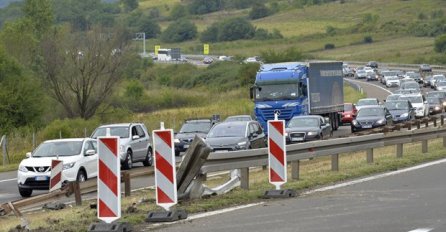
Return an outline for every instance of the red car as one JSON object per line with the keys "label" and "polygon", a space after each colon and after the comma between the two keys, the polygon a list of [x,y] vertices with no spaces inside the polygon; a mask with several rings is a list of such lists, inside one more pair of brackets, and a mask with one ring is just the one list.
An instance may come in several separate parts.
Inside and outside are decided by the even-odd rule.
{"label": "red car", "polygon": [[342,116],[341,120],[342,124],[347,124],[345,123],[351,124],[352,120],[356,117],[357,111],[357,110],[354,104],[350,103],[344,103],[344,112],[342,112]]}

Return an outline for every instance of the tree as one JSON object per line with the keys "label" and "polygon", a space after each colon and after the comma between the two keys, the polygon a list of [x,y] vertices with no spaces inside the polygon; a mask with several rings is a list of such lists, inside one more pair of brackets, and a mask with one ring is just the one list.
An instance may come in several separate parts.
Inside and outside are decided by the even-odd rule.
{"label": "tree", "polygon": [[43,74],[44,83],[52,97],[62,105],[68,117],[79,117],[88,119],[94,116],[99,106],[109,98],[115,86],[119,81],[122,69],[126,66],[127,44],[128,46],[128,32],[123,30],[118,30],[110,32],[99,28],[95,28],[92,31],[73,34],[65,30],[55,30],[41,43],[41,49],[43,60]]}
{"label": "tree", "polygon": [[222,5],[222,1],[220,0],[192,0],[188,7],[191,14],[199,14],[197,15],[205,14],[217,11],[221,9]]}
{"label": "tree", "polygon": [[0,48],[0,128],[0,133],[6,133],[14,128],[26,126],[38,126],[40,123],[42,112],[42,103],[43,95],[37,81],[26,75],[18,63],[10,59],[2,48]]}
{"label": "tree", "polygon": [[123,5],[126,11],[129,12],[134,10],[138,8],[139,4],[138,0],[121,0],[121,2]]}
{"label": "tree", "polygon": [[218,42],[219,26],[219,24],[218,23],[214,23],[211,25],[205,30],[201,33],[200,40],[203,42]]}
{"label": "tree", "polygon": [[178,20],[173,22],[172,22],[161,35],[161,40],[168,43],[181,42],[188,40],[194,39],[196,37],[197,33],[197,27],[191,22],[187,20]]}
{"label": "tree", "polygon": [[445,34],[438,36],[435,40],[434,45],[434,49],[437,53],[441,53],[446,52],[446,34]]}
{"label": "tree", "polygon": [[33,32],[32,24],[29,19],[23,19],[23,18],[13,22],[9,22],[5,24],[0,34],[0,41],[4,46],[6,53],[14,58],[25,67],[31,67],[34,61],[35,56],[39,41],[38,40]]}
{"label": "tree", "polygon": [[255,28],[250,22],[243,18],[233,18],[227,20],[223,22],[220,28],[218,39],[220,41],[230,41],[242,39],[250,39],[254,37],[255,32]]}
{"label": "tree", "polygon": [[53,24],[54,21],[53,8],[50,0],[26,0],[23,7],[23,11],[25,15],[25,18],[29,20],[32,24],[34,28],[35,34],[37,38],[41,38],[50,28]]}
{"label": "tree", "polygon": [[152,19],[148,17],[144,17],[140,20],[138,28],[139,30],[146,33],[146,38],[155,38],[161,33],[161,29],[158,23]]}
{"label": "tree", "polygon": [[270,10],[263,4],[254,4],[250,12],[249,13],[249,18],[254,20],[257,19],[266,17],[270,14]]}
{"label": "tree", "polygon": [[170,13],[170,19],[173,20],[178,20],[178,19],[186,17],[188,13],[186,7],[180,4],[175,4]]}

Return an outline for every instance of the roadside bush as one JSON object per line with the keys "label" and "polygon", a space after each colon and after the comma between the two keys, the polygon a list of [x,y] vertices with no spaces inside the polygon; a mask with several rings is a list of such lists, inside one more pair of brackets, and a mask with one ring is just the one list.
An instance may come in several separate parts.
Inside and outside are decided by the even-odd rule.
{"label": "roadside bush", "polygon": [[326,50],[330,49],[334,49],[335,47],[335,45],[331,43],[327,43],[326,45],[325,43],[324,49]]}
{"label": "roadside bush", "polygon": [[219,26],[219,24],[217,23],[213,23],[215,24],[210,25],[207,29],[202,32],[200,36],[200,40],[203,42],[218,42]]}
{"label": "roadside bush", "polygon": [[238,75],[241,87],[242,86],[250,86],[254,84],[256,74],[260,67],[260,64],[258,63],[250,63],[242,65],[242,66],[238,72]]}
{"label": "roadside bush", "polygon": [[258,28],[255,33],[254,38],[254,39],[259,40],[277,39],[284,38],[278,29],[274,29],[272,33],[269,33],[268,30],[262,28]]}
{"label": "roadside bush", "polygon": [[444,35],[439,36],[435,39],[434,46],[434,48],[435,52],[440,53],[442,53],[446,51],[446,34],[442,34]]}
{"label": "roadside bush", "polygon": [[373,39],[372,36],[368,36],[370,35],[366,36],[363,38],[363,42],[366,43],[373,43]]}
{"label": "roadside bush", "polygon": [[330,35],[331,36],[335,35],[336,33],[336,28],[332,26],[327,26],[326,29],[326,34]]}
{"label": "roadside bush", "polygon": [[60,137],[65,138],[70,138],[90,136],[94,129],[100,125],[100,122],[96,119],[85,120],[80,118],[70,119],[56,120],[52,122],[48,125],[42,130],[43,140],[55,139],[59,139]]}
{"label": "roadside bush", "polygon": [[253,20],[266,17],[270,14],[270,10],[263,4],[258,3],[258,4],[253,5],[251,10],[249,13],[249,18]]}
{"label": "roadside bush", "polygon": [[143,16],[140,20],[138,24],[138,29],[140,32],[144,32],[145,34],[146,39],[155,38],[161,33],[161,29],[158,23],[154,20],[149,17],[145,16]]}
{"label": "roadside bush", "polygon": [[278,52],[272,49],[267,50],[261,52],[261,56],[265,63],[288,62],[286,61],[299,61],[303,59],[304,57],[301,51],[294,47],[290,47],[292,48],[287,49],[284,51],[280,51]]}
{"label": "roadside bush", "polygon": [[178,20],[178,19],[186,17],[188,13],[186,7],[181,4],[175,4],[170,13],[170,17],[169,15],[170,20]]}
{"label": "roadside bush", "polygon": [[243,18],[234,18],[223,21],[223,22],[220,27],[218,35],[218,40],[221,41],[232,41],[242,39],[250,39],[254,37],[255,33],[255,27],[247,20]]}
{"label": "roadside bush", "polygon": [[190,4],[188,5],[189,13],[197,15],[205,14],[213,12],[220,10],[222,6],[221,5],[222,1],[220,0],[192,0]]}

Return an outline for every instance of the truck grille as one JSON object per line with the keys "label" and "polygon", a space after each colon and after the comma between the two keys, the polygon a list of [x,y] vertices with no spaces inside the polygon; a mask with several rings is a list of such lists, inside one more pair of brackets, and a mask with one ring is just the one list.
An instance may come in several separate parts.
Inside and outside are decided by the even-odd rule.
{"label": "truck grille", "polygon": [[361,126],[372,126],[374,122],[372,121],[362,121],[364,122],[359,122]]}
{"label": "truck grille", "polygon": [[292,138],[304,138],[305,137],[305,133],[291,133],[290,136]]}
{"label": "truck grille", "polygon": [[44,173],[48,171],[50,171],[51,167],[50,169],[50,166],[37,166],[39,167],[26,166],[26,169],[29,171],[33,172]]}
{"label": "truck grille", "polygon": [[288,120],[291,119],[292,115],[292,113],[293,109],[280,108],[276,109],[270,108],[266,108],[268,109],[261,109],[261,112],[263,116],[266,120],[270,120],[274,119],[274,111],[276,110],[280,110],[279,120],[280,119]]}

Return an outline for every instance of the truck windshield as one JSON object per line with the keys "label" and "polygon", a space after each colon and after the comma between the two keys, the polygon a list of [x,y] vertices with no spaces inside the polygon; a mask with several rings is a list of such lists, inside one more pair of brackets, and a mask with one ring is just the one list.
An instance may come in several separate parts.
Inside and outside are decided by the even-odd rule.
{"label": "truck windshield", "polygon": [[257,101],[279,100],[293,100],[298,98],[300,94],[299,92],[299,88],[297,83],[293,84],[289,84],[271,85],[264,85],[258,86],[255,97]]}

